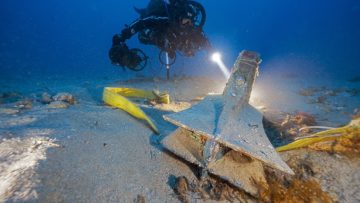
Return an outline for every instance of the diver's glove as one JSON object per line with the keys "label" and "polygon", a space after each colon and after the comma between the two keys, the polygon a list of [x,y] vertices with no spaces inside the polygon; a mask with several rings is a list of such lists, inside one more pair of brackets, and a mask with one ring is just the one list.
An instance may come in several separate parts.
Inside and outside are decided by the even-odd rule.
{"label": "diver's glove", "polygon": [[136,33],[135,32],[132,28],[128,27],[127,27],[123,29],[121,33],[121,39],[124,41],[131,38],[132,35]]}
{"label": "diver's glove", "polygon": [[117,34],[115,34],[112,39],[113,46],[118,45],[122,42],[124,42],[124,39],[123,41],[121,35]]}
{"label": "diver's glove", "polygon": [[133,35],[134,31],[134,30],[130,28],[126,28],[122,30],[121,34],[116,34],[114,35],[112,41],[114,46],[115,45],[120,45],[118,44],[123,43]]}
{"label": "diver's glove", "polygon": [[118,44],[113,45],[109,51],[109,57],[112,63],[112,64],[122,66],[124,66],[124,62],[123,58],[128,54],[129,50],[126,44],[122,42],[121,42]]}

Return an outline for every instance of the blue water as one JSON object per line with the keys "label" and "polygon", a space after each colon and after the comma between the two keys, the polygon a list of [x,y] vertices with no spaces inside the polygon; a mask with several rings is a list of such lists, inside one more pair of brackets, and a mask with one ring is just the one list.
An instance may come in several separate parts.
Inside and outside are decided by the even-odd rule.
{"label": "blue water", "polygon": [[[207,12],[207,21],[205,27],[205,31],[214,47],[222,53],[225,62],[230,68],[239,51],[246,49],[260,52],[264,61],[262,66],[263,72],[278,69],[296,73],[314,74],[348,78],[360,74],[359,66],[360,52],[360,0],[299,0],[295,1],[275,0],[258,0],[252,1],[230,0],[217,1],[213,0],[200,0]],[[48,1],[38,0],[1,0],[0,5],[0,79],[33,78],[47,78],[55,76],[64,77],[95,77],[112,76],[120,78],[125,75],[136,78],[140,75],[165,75],[165,69],[161,67],[157,59],[158,49],[139,44],[135,39],[129,42],[130,47],[138,47],[144,50],[151,58],[151,64],[140,74],[136,74],[111,65],[107,55],[111,44],[112,35],[120,31],[124,24],[130,23],[138,17],[132,6],[143,7],[147,5],[147,0],[109,0],[105,1],[85,0],[72,1],[66,0],[52,0]],[[180,58],[172,69],[174,74],[196,75],[219,74],[219,72],[204,54],[199,53],[196,58]]]}

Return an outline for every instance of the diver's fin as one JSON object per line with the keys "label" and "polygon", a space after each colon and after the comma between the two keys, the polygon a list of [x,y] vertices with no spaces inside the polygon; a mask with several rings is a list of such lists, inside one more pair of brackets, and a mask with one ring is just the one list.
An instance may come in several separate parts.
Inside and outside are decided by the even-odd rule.
{"label": "diver's fin", "polygon": [[134,10],[139,14],[142,16],[146,13],[146,9],[140,9],[136,7],[134,7]]}

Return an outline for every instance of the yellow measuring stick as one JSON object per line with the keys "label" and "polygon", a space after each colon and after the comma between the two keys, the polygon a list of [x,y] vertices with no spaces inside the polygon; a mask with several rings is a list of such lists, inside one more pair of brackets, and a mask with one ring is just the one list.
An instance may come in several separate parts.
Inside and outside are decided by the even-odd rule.
{"label": "yellow measuring stick", "polygon": [[158,129],[148,116],[136,105],[127,98],[128,97],[133,98],[137,98],[151,100],[161,103],[170,104],[169,94],[163,93],[158,94],[153,91],[148,91],[139,89],[131,88],[107,87],[105,87],[103,93],[103,101],[107,104],[111,106],[116,107],[125,111],[136,118],[146,121],[150,126],[153,131],[158,134]]}

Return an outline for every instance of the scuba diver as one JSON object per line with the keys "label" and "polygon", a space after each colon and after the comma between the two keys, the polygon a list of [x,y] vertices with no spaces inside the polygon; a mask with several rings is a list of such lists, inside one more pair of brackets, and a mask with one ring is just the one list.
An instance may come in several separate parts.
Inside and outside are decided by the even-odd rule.
{"label": "scuba diver", "polygon": [[126,45],[125,41],[129,39],[136,34],[138,34],[138,38],[141,43],[147,45],[155,45],[160,49],[159,58],[160,62],[164,65],[170,66],[176,61],[176,52],[189,57],[194,55],[196,51],[210,48],[210,44],[202,29],[205,23],[206,15],[204,7],[198,2],[190,0],[150,0],[148,6],[144,9],[135,8],[136,12],[141,16],[130,25],[126,25],[120,34],[114,34],[112,41],[112,46],[109,52],[109,56],[111,60],[112,64],[128,68],[135,71],[140,71],[146,67],[148,58],[142,50],[135,48],[131,49]]}

